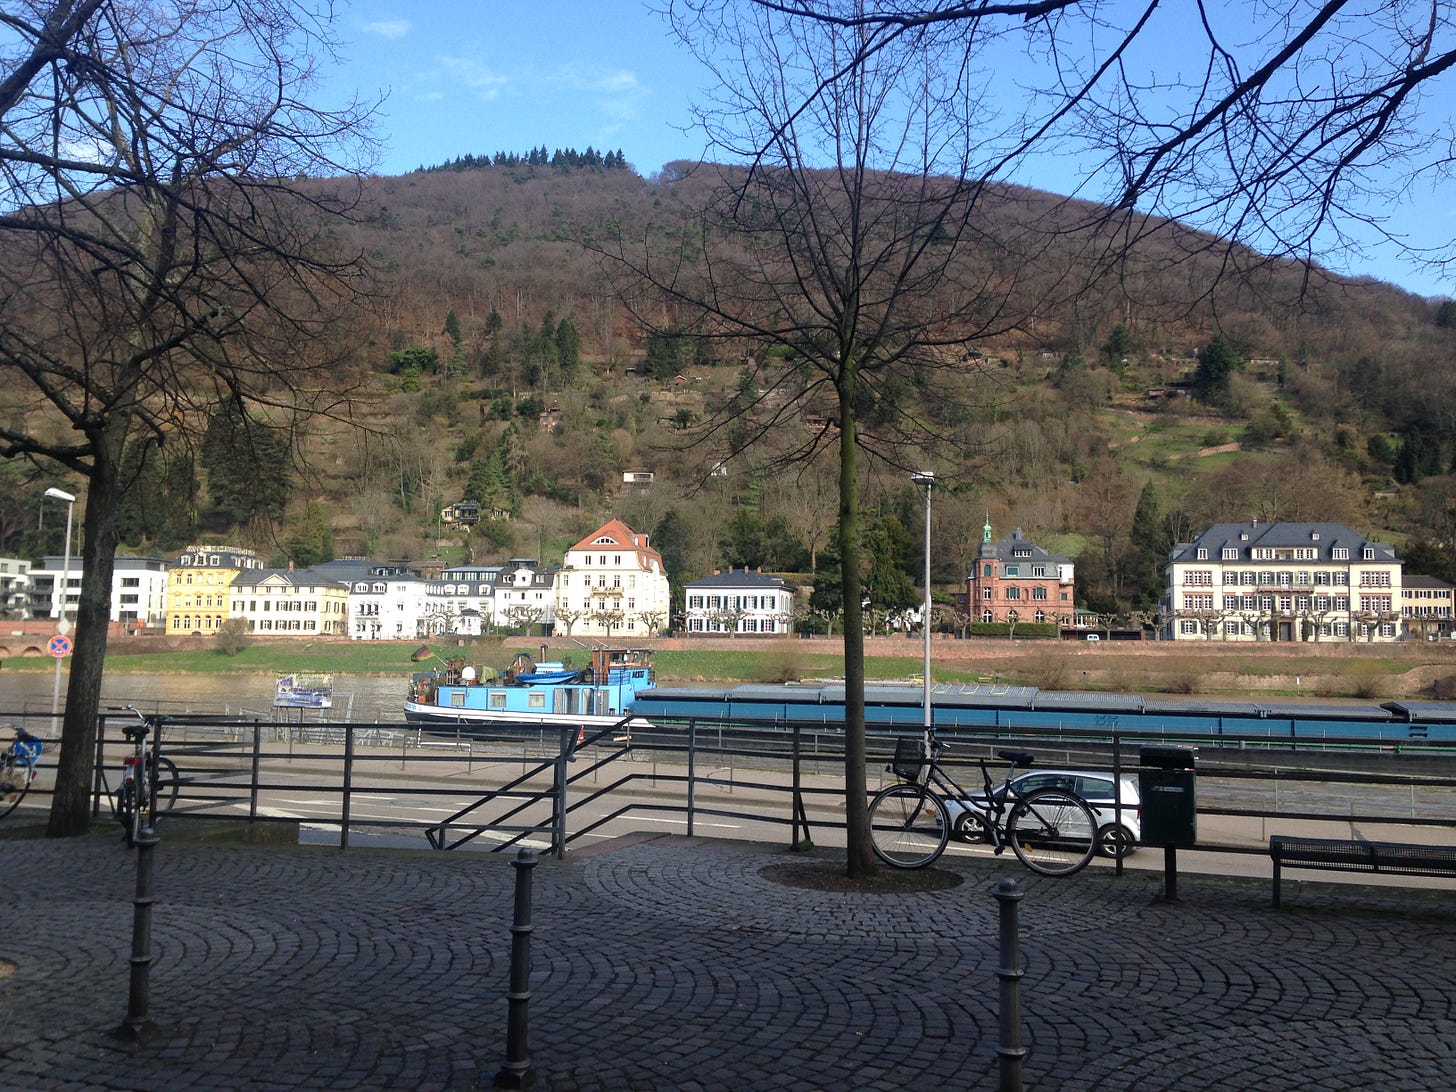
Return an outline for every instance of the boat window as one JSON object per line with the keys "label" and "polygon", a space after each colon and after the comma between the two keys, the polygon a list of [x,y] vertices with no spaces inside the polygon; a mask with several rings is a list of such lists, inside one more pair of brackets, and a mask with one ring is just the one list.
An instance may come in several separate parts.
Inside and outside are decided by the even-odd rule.
{"label": "boat window", "polygon": [[491,691],[489,695],[489,704],[491,709],[506,709],[506,693],[503,691]]}
{"label": "boat window", "polygon": [[463,708],[465,705],[465,695],[463,691],[450,691],[450,703],[452,708]]}
{"label": "boat window", "polygon": [[528,694],[528,707],[534,709],[545,709],[546,691],[536,691]]}

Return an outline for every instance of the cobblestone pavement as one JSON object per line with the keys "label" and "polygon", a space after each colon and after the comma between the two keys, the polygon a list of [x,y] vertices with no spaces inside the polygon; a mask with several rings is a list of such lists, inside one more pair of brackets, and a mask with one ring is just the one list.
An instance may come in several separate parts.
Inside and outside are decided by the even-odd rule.
{"label": "cobblestone pavement", "polygon": [[[1269,909],[1269,882],[1182,875],[1177,903],[1163,902],[1161,876],[1095,869],[1066,881],[1039,880],[1010,862],[947,861],[963,883],[940,893],[847,895],[783,886],[761,872],[798,857],[756,844],[662,836],[535,868],[531,1056],[539,1089],[994,1089],[998,1079],[997,880],[1021,882],[1022,1007],[1028,1089],[1448,1089],[1456,1086],[1456,932],[1450,892],[1331,885],[1286,878],[1285,908]],[[513,870],[502,856],[207,844],[174,839],[158,847],[150,1012],[158,1028],[140,1047],[110,1035],[126,1013],[135,858],[107,836],[68,841],[0,840],[0,1087],[26,1089],[487,1088],[504,1060]]]}

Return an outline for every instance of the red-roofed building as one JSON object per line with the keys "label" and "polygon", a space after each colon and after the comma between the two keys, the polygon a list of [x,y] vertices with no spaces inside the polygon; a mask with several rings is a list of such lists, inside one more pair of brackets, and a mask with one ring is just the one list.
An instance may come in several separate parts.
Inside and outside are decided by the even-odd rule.
{"label": "red-roofed building", "polygon": [[570,636],[621,639],[654,636],[668,624],[671,592],[660,554],[648,545],[648,535],[635,533],[620,520],[612,519],[567,551],[564,565],[556,579],[555,631]]}

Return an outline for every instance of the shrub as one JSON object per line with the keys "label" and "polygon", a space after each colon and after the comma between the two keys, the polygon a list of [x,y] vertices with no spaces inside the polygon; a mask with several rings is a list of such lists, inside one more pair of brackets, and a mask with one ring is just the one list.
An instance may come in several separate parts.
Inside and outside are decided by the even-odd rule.
{"label": "shrub", "polygon": [[228,618],[222,622],[214,638],[215,648],[224,656],[233,657],[252,644],[252,637],[247,619],[241,618]]}
{"label": "shrub", "polygon": [[759,672],[760,681],[767,683],[779,683],[796,682],[803,678],[808,669],[806,658],[795,649],[786,648],[768,653],[762,659]]}

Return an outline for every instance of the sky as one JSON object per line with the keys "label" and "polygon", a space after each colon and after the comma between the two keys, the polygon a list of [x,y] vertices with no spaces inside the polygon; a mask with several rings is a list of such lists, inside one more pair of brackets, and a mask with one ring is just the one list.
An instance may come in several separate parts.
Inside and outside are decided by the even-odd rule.
{"label": "sky", "polygon": [[[328,95],[386,96],[377,124],[385,145],[375,169],[392,176],[468,153],[525,152],[533,148],[620,151],[642,176],[651,176],[672,160],[703,158],[703,139],[691,130],[690,104],[710,80],[706,70],[670,37],[666,24],[640,0],[538,0],[534,2],[491,0],[342,0],[335,31],[343,43],[344,63],[325,73]],[[1456,297],[1456,280],[1416,268],[1388,247],[1353,263],[1331,263],[1337,272],[1372,276],[1426,296]],[[1456,239],[1456,202],[1450,192],[1424,191],[1407,207],[1389,209],[1396,227],[1418,238]]]}

